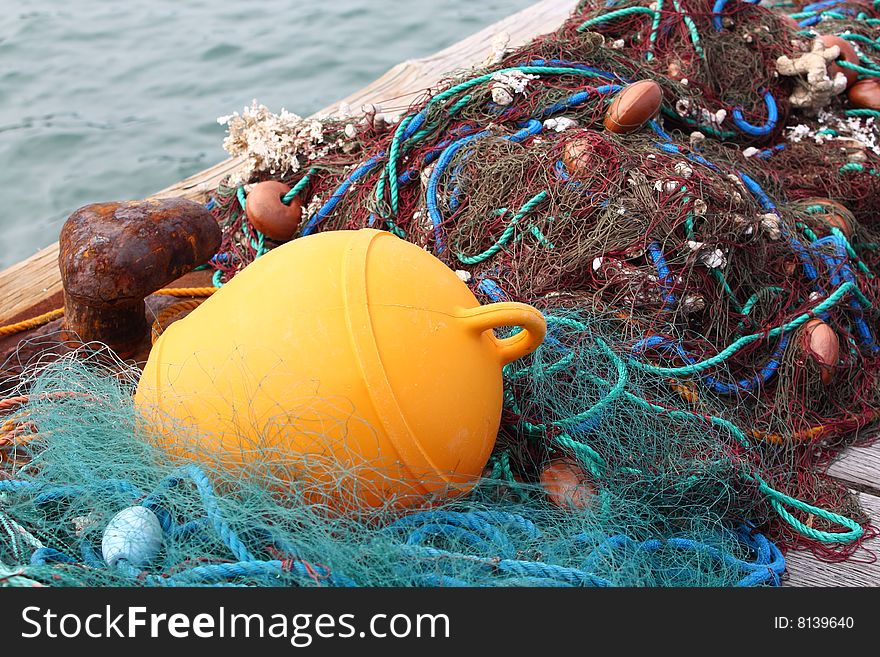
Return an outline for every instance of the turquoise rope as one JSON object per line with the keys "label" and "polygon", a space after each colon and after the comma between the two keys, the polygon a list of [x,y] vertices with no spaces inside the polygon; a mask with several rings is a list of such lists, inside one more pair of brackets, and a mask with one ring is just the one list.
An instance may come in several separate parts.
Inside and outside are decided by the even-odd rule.
{"label": "turquoise rope", "polygon": [[255,250],[255,259],[260,257],[268,251],[265,247],[265,235],[256,229],[253,229],[257,236],[256,240],[249,236],[249,229],[245,212],[246,204],[246,199],[243,186],[239,186],[236,191],[236,195],[240,205],[242,213],[241,218],[242,231],[245,236],[249,238],[252,246]]}
{"label": "turquoise rope", "polygon": [[861,164],[856,162],[850,162],[840,167],[839,173],[856,172],[862,173],[865,172],[875,176],[880,176],[880,172],[876,169],[872,169],[868,170]]}
{"label": "turquoise rope", "polygon": [[286,205],[290,204],[294,197],[298,196],[303,191],[307,185],[311,176],[318,170],[314,168],[310,168],[309,170],[298,183],[281,198],[282,202]]}
{"label": "turquoise rope", "polygon": [[729,138],[736,137],[739,133],[732,131],[719,130],[710,126],[700,124],[689,118],[680,116],[676,113],[664,105],[660,109],[665,115],[677,121],[681,121],[694,128],[715,137],[722,138]]}
{"label": "turquoise rope", "polygon": [[874,68],[870,68],[862,66],[840,59],[835,63],[845,68],[856,71],[862,74],[871,76],[880,77],[880,70]]}
{"label": "turquoise rope", "polygon": [[863,117],[875,117],[880,118],[880,111],[871,109],[848,109],[844,112],[846,116]]}
{"label": "turquoise rope", "polygon": [[856,41],[863,43],[873,48],[873,49],[880,50],[880,44],[873,40],[869,38],[859,34],[840,34],[839,36],[845,40]]}
{"label": "turquoise rope", "polygon": [[721,364],[735,353],[747,345],[764,338],[771,338],[798,328],[810,319],[834,306],[847,294],[852,292],[866,308],[872,307],[870,301],[865,297],[854,283],[850,281],[846,281],[809,313],[804,313],[787,323],[763,333],[751,334],[738,339],[716,355],[700,362],[678,367],[662,367],[631,360],[629,364],[641,370],[664,376],[686,376],[696,374]]}
{"label": "turquoise rope", "polygon": [[[797,532],[819,542],[828,543],[848,543],[859,539],[864,533],[863,528],[855,521],[839,514],[817,507],[787,495],[775,489],[756,473],[744,471],[743,475],[759,484],[759,489],[767,498],[771,506],[783,520]],[[684,410],[668,409],[648,401],[628,391],[622,391],[623,396],[640,407],[674,419],[708,421],[714,426],[724,428],[746,449],[753,449],[753,445],[738,426],[723,418]],[[793,507],[803,512],[846,528],[848,531],[839,533],[820,531],[806,525],[793,516],[785,507]],[[575,320],[547,316],[548,324],[557,324],[569,327],[581,332],[589,330],[587,326]],[[608,381],[590,372],[583,371],[577,373],[602,386],[610,386]],[[566,436],[567,440],[559,441],[574,450],[586,448],[591,452],[596,453],[591,448]],[[596,341],[606,354],[613,353],[600,337]],[[619,373],[621,365],[625,366],[622,360],[614,354],[614,361]],[[610,402],[607,395],[598,404],[606,405]],[[588,468],[593,464],[587,462]]]}
{"label": "turquoise rope", "polygon": [[651,31],[649,38],[649,46],[646,56],[646,61],[651,61],[654,56],[653,52],[661,19],[661,14],[663,7],[663,0],[657,0],[656,7],[656,11],[652,20]]}
{"label": "turquoise rope", "polygon": [[[607,78],[607,75],[595,71],[577,68],[567,67],[533,66],[524,65],[505,68],[495,72],[479,76],[458,84],[432,97],[421,111],[426,112],[432,105],[440,103],[457,94],[492,79],[495,75],[518,71],[529,74],[562,75],[572,75],[590,78]],[[389,150],[388,160],[376,188],[376,198],[380,203],[383,199],[386,183],[390,191],[392,213],[396,216],[398,207],[397,182],[397,163],[401,149],[401,141],[407,125],[417,115],[413,114],[403,118],[396,128]],[[414,145],[418,142],[413,138],[420,135],[421,131],[407,139],[407,143]],[[451,108],[450,112],[459,110],[458,105],[465,99],[463,98]]]}
{"label": "turquoise rope", "polygon": [[477,264],[486,260],[492,257],[502,250],[507,244],[513,236],[516,228],[520,220],[528,214],[548,197],[548,191],[541,191],[526,202],[510,221],[502,234],[494,244],[479,254],[472,256],[468,256],[460,252],[456,254],[457,258],[463,263],[469,265]]}
{"label": "turquoise rope", "polygon": [[397,161],[400,150],[402,136],[413,115],[409,115],[400,121],[398,125],[389,148],[389,154],[385,172],[389,189],[391,200],[391,209],[393,217],[397,215],[399,202],[398,195],[397,166]]}
{"label": "turquoise rope", "polygon": [[659,12],[646,7],[630,7],[610,12],[588,20],[581,24],[577,29],[578,32],[582,32],[593,25],[604,22],[631,15],[641,14],[648,15],[655,17],[659,16]]}
{"label": "turquoise rope", "polygon": [[672,0],[674,6],[677,12],[681,14],[684,23],[688,30],[694,49],[703,60],[705,60],[705,54],[701,45],[698,31],[695,23],[692,18],[687,12],[683,10],[678,0]]}

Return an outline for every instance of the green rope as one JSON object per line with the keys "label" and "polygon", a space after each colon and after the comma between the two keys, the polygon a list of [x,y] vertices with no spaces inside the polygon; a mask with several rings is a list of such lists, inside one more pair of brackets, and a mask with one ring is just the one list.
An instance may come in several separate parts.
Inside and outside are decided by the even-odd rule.
{"label": "green rope", "polygon": [[844,233],[838,228],[833,225],[830,229],[831,234],[843,241],[846,250],[849,257],[856,262],[857,267],[861,272],[865,274],[870,278],[874,278],[874,274],[870,270],[868,266],[862,261]]}
{"label": "green rope", "polygon": [[548,191],[541,191],[526,202],[510,221],[502,234],[495,243],[484,251],[474,256],[468,256],[460,252],[456,254],[457,258],[463,263],[469,265],[477,264],[486,260],[494,256],[508,243],[513,236],[517,225],[522,218],[528,214],[548,197]]}
{"label": "green rope", "polygon": [[653,49],[655,45],[661,19],[661,14],[663,7],[663,0],[657,0],[655,13],[652,21],[651,32],[649,38],[649,47],[646,56],[646,60],[650,61],[654,58]]}
{"label": "green rope", "polygon": [[260,257],[268,251],[265,246],[265,238],[264,234],[254,228],[257,238],[255,239],[249,235],[250,231],[245,211],[246,205],[246,198],[243,186],[239,186],[235,192],[241,208],[241,227],[243,235],[249,239],[252,246],[255,250],[255,259]]}
{"label": "green rope", "polygon": [[[819,542],[828,543],[847,543],[855,541],[863,535],[863,529],[858,523],[849,518],[809,504],[776,490],[756,473],[744,470],[743,475],[748,479],[756,482],[772,507],[783,520],[797,532]],[[579,371],[575,373],[600,386],[609,388],[609,392],[589,409],[572,418],[554,422],[557,427],[591,418],[616,400],[622,397],[639,407],[675,420],[692,421],[708,421],[714,426],[725,429],[747,450],[755,448],[740,428],[728,420],[717,416],[702,414],[686,410],[670,409],[653,403],[624,389],[628,381],[626,363],[600,338],[596,338],[597,345],[612,361],[618,373],[617,383],[613,385],[607,380],[591,371]],[[593,448],[563,433],[554,437],[557,443],[579,456],[592,475],[598,479],[608,478],[607,463]],[[797,519],[787,510],[788,506],[846,528],[848,531],[839,533],[820,531],[808,526]],[[574,319],[546,315],[547,323],[571,329],[577,332],[587,332],[589,327]],[[528,432],[545,433],[547,426],[522,422]],[[516,375],[521,376],[529,369],[522,367],[516,372],[510,364],[505,369],[505,376]],[[505,397],[513,411],[520,414],[511,394],[506,392]],[[638,475],[640,471],[628,468],[627,472]]]}
{"label": "green rope", "polygon": [[[774,294],[778,294],[784,292],[784,288],[773,286],[769,286],[757,292],[753,293],[742,307],[741,314],[748,318],[754,305],[759,301],[761,292],[768,290]],[[737,325],[736,330],[738,333],[745,325],[745,321],[740,320]]]}
{"label": "green rope", "polygon": [[[743,315],[743,311],[734,292],[729,285],[726,278],[720,268],[711,268],[710,272],[722,288],[729,298],[734,311]],[[693,210],[688,209],[684,222],[686,238],[690,239],[694,239],[695,231],[695,224]],[[686,206],[692,199],[688,196],[684,196],[683,201]],[[681,191],[686,192],[688,186],[682,186]]]}
{"label": "green rope", "polygon": [[660,367],[630,359],[630,364],[638,369],[660,375],[669,376],[686,376],[700,373],[724,362],[735,353],[747,345],[764,338],[771,338],[798,328],[812,318],[837,304],[846,294],[852,292],[866,308],[872,307],[870,301],[865,297],[854,283],[850,281],[846,281],[810,312],[802,314],[784,325],[772,329],[766,332],[747,335],[740,338],[714,356],[702,361],[678,367]]}
{"label": "green rope", "polygon": [[659,17],[659,12],[646,7],[630,7],[610,12],[588,20],[581,24],[577,29],[579,33],[594,25],[604,22],[627,16],[639,14],[649,15],[653,17]]}
{"label": "green rope", "polygon": [[681,14],[684,23],[688,30],[695,51],[700,55],[701,59],[705,60],[705,54],[701,45],[698,31],[695,23],[692,18],[687,12],[683,10],[678,0],[672,0],[674,6],[677,12]]}
{"label": "green rope", "polygon": [[[758,476],[754,475],[760,489],[767,497],[771,505],[781,518],[799,533],[814,540],[825,543],[848,543],[858,540],[864,533],[863,528],[855,521],[846,517],[809,504],[778,491],[773,488]],[[839,533],[820,531],[806,525],[798,520],[785,509],[786,505],[836,524],[846,527],[851,531]]]}
{"label": "green rope", "polygon": [[310,176],[314,174],[317,170],[316,168],[310,168],[309,170],[298,183],[281,198],[282,202],[286,205],[290,204],[294,197],[298,196],[305,188],[309,182]]}
{"label": "green rope", "polygon": [[[786,523],[799,533],[814,540],[825,543],[847,543],[855,541],[863,535],[863,528],[852,519],[812,505],[787,495],[771,487],[763,478],[752,472],[744,471],[744,475],[758,484],[761,491],[767,498],[771,506]],[[674,419],[693,420],[708,420],[712,425],[726,429],[745,449],[753,449],[751,443],[739,427],[724,418],[710,415],[703,415],[689,411],[670,409],[654,404],[627,391],[624,397],[641,407]],[[784,506],[790,506],[846,528],[850,531],[840,533],[820,531],[806,525],[790,514]],[[585,373],[588,378],[598,383],[609,384],[603,379],[593,374]]]}
{"label": "green rope", "polygon": [[472,97],[471,95],[465,95],[458,101],[450,107],[449,112],[450,116],[455,114],[459,111],[469,103]]}
{"label": "green rope", "polygon": [[876,169],[866,170],[864,166],[860,163],[854,162],[850,162],[840,167],[839,173],[856,172],[862,173],[865,172],[875,176],[880,176],[880,172]]}
{"label": "green rope", "polygon": [[413,115],[409,115],[401,120],[396,129],[389,150],[388,161],[386,165],[386,170],[387,182],[390,194],[392,216],[396,216],[398,211],[398,200],[397,161],[400,150],[402,136]]}
{"label": "green rope", "polygon": [[[581,77],[594,78],[598,77],[605,78],[604,74],[588,70],[568,67],[533,66],[514,66],[476,77],[453,86],[429,99],[422,111],[426,112],[431,106],[440,103],[453,96],[492,79],[496,75],[517,71],[529,74],[562,75],[573,75]],[[387,184],[390,194],[392,216],[396,216],[398,209],[397,163],[400,155],[402,137],[407,125],[416,115],[408,115],[398,124],[389,147],[388,160],[376,188],[376,199],[381,202],[384,197],[385,188]],[[407,140],[411,147],[417,143],[416,136],[420,139],[429,134],[430,130],[421,130]],[[465,103],[465,98],[469,102],[471,96],[465,96],[453,105],[449,112],[458,111]]]}
{"label": "green rope", "polygon": [[880,118],[880,111],[871,109],[848,109],[843,113],[847,116],[862,117],[875,117]]}
{"label": "green rope", "polygon": [[880,76],[880,70],[874,68],[870,68],[862,66],[840,59],[835,63],[845,68],[856,71],[862,74],[872,76]]}
{"label": "green rope", "polygon": [[587,410],[554,423],[555,426],[562,427],[574,424],[580,424],[591,419],[620,397],[624,392],[628,379],[628,373],[625,362],[616,354],[610,348],[601,338],[596,338],[596,342],[605,353],[612,361],[617,371],[617,381],[604,397]]}
{"label": "green rope", "polygon": [[[829,226],[830,233],[840,239],[844,244],[847,253],[850,258],[855,261],[858,269],[870,278],[874,278],[873,274],[865,263],[862,261],[844,233],[837,226]],[[806,235],[811,242],[814,242],[819,238],[809,227],[800,222],[796,222],[796,226]],[[827,210],[825,206],[817,204],[806,207],[806,212],[811,214],[822,213]]]}
{"label": "green rope", "polygon": [[860,43],[864,43],[877,50],[880,50],[880,44],[869,38],[859,34],[840,34],[839,36],[845,40],[856,41]]}
{"label": "green rope", "polygon": [[661,108],[662,113],[675,120],[683,122],[692,127],[705,133],[718,138],[729,138],[736,137],[738,133],[731,131],[720,130],[713,127],[698,123],[692,119],[685,117],[679,115],[664,105]]}

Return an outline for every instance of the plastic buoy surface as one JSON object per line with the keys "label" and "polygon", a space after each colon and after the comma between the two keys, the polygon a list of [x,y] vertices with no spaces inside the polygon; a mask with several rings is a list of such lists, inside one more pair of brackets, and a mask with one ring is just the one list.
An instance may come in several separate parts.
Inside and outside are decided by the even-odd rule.
{"label": "plastic buoy surface", "polygon": [[584,509],[591,506],[597,493],[595,486],[590,482],[580,465],[576,461],[566,458],[557,458],[550,461],[543,469],[540,475],[540,482],[549,501],[556,506],[565,509]]}
{"label": "plastic buoy surface", "polygon": [[[307,480],[312,499],[338,507],[411,506],[433,493],[457,494],[469,489],[479,477],[495,442],[502,406],[502,366],[536,349],[547,328],[540,312],[519,302],[482,306],[454,272],[427,252],[386,232],[368,229],[322,233],[292,241],[259,258],[184,319],[173,324],[155,344],[139,385],[135,400],[160,431],[168,450],[179,455],[218,458],[225,467],[276,463],[278,480]],[[524,329],[506,340],[496,338],[492,328],[520,325]],[[180,443],[178,426],[199,437],[198,442]],[[298,460],[302,467],[284,466]]]}
{"label": "plastic buoy surface", "polygon": [[868,78],[858,81],[851,85],[847,93],[849,100],[855,108],[880,111],[880,81],[876,78]]}

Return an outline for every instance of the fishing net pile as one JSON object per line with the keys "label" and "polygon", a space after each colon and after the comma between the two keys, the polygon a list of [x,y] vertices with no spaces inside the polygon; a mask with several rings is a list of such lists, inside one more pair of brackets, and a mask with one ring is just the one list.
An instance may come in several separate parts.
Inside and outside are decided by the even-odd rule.
{"label": "fishing net pile", "polygon": [[[298,237],[328,230],[382,228],[429,251],[458,273],[482,302],[513,300],[535,305],[547,317],[548,336],[535,354],[504,367],[504,410],[496,447],[479,485],[466,497],[403,513],[390,507],[339,515],[312,501],[307,467],[291,487],[276,486],[267,472],[229,472],[207,451],[191,462],[170,461],[149,436],[130,400],[138,370],[85,351],[33,366],[5,408],[0,436],[0,579],[10,585],[392,585],[741,586],[779,584],[787,549],[809,549],[822,559],[866,558],[858,546],[876,532],[852,495],[823,472],[840,448],[864,437],[879,417],[877,286],[880,155],[875,109],[858,108],[845,92],[848,75],[859,82],[880,77],[880,12],[867,0],[759,5],[738,0],[658,0],[651,4],[582,2],[562,28],[513,51],[499,43],[482,68],[452,77],[407,109],[370,107],[311,120],[254,106],[227,119],[230,151],[247,155],[241,169],[217,189],[211,203],[225,239],[210,264],[217,287],[278,244],[251,225],[245,212],[252,185],[271,179],[287,183],[284,202],[303,208]],[[161,527],[145,528],[161,545],[148,565],[112,561],[101,547],[113,515],[130,507],[149,509]],[[634,132],[615,132],[603,127],[608,106],[628,84],[651,79],[662,88],[661,113]],[[851,45],[860,63],[846,60],[820,37],[835,34]],[[282,465],[295,457],[275,452],[264,458]]]}

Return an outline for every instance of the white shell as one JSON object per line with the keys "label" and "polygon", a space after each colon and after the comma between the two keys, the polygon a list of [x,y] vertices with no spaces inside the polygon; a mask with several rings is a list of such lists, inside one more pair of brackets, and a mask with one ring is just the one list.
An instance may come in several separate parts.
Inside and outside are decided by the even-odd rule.
{"label": "white shell", "polygon": [[102,555],[108,566],[112,567],[119,561],[124,559],[135,567],[144,567],[157,555],[162,545],[163,533],[161,525],[157,517],[151,510],[141,506],[133,506],[120,511],[109,522],[102,537]]}
{"label": "white shell", "polygon": [[504,86],[498,85],[493,87],[491,91],[493,102],[500,106],[509,106],[514,100],[512,93]]}

